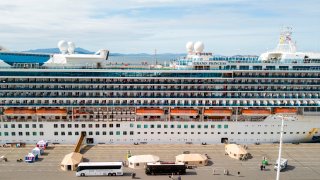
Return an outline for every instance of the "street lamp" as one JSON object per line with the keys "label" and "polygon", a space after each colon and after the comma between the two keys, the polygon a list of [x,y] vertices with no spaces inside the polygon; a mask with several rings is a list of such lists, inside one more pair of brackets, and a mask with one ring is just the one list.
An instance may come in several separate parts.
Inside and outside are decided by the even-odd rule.
{"label": "street lamp", "polygon": [[282,148],[283,131],[284,127],[284,116],[282,115],[280,115],[281,119],[281,125],[280,138],[279,147],[279,151],[277,163],[277,173],[276,180],[279,180],[280,174],[280,163]]}

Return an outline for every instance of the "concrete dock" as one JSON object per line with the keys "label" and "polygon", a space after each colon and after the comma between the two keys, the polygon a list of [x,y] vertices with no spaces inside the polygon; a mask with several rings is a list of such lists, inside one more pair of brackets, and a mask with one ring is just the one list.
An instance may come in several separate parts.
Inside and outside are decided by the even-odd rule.
{"label": "concrete dock", "polygon": [[[239,161],[231,158],[224,153],[224,145],[186,145],[105,145],[85,146],[82,150],[86,161],[125,161],[127,151],[130,150],[133,155],[146,154],[151,154],[159,156],[162,161],[174,161],[176,155],[180,154],[184,151],[190,151],[190,153],[195,153],[206,154],[211,158],[208,166],[187,170],[187,174],[182,176],[182,180],[191,180],[196,179],[200,180],[215,179],[219,179],[272,180],[276,179],[276,173],[273,169],[273,165],[277,158],[278,154],[278,144],[248,145],[248,151],[253,157],[245,161]],[[0,162],[0,180],[32,179],[33,180],[68,180],[81,178],[75,176],[75,172],[65,172],[59,169],[60,163],[64,156],[73,151],[74,145],[52,145],[46,150],[44,155],[37,161],[33,163],[17,162],[16,159],[23,159],[26,154],[31,151],[34,146],[28,145],[27,147],[21,148],[0,148],[0,156],[4,155],[8,158],[8,162]],[[320,144],[284,144],[282,153],[282,157],[288,159],[288,168],[280,174],[280,179],[287,180],[315,180],[320,179]],[[162,176],[149,176],[145,175],[144,170],[136,170],[125,168],[125,175],[120,177],[85,177],[85,179],[111,179],[131,179],[130,173],[135,172],[139,179],[153,180],[169,179],[168,175]],[[266,170],[260,171],[260,165],[263,157],[266,157],[272,165],[266,166]],[[223,175],[223,169],[228,169],[230,176]],[[211,174],[214,168],[216,175]],[[240,176],[236,175],[239,170]]]}

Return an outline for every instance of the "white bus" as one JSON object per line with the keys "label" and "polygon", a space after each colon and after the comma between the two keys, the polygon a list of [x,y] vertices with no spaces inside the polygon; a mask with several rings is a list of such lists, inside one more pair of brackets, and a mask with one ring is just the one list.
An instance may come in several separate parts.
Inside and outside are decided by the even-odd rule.
{"label": "white bus", "polygon": [[123,163],[121,162],[87,162],[83,163],[80,163],[77,168],[76,176],[116,176],[123,175]]}

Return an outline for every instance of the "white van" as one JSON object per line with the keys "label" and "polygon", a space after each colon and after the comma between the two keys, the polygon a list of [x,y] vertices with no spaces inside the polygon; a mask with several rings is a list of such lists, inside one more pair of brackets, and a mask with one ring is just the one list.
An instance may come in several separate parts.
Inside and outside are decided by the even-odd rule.
{"label": "white van", "polygon": [[[283,158],[281,158],[280,161],[280,171],[284,170],[287,166],[288,162],[288,160]],[[278,160],[277,160],[274,167],[274,170],[277,170],[278,166]]]}

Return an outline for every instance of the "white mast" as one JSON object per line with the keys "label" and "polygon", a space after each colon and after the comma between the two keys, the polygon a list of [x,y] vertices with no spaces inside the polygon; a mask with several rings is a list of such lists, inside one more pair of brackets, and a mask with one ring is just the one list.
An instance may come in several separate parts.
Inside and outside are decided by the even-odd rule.
{"label": "white mast", "polygon": [[279,42],[275,51],[280,52],[286,52],[295,53],[296,51],[296,46],[295,42],[293,42],[291,37],[292,35],[292,28],[290,27],[284,27],[281,32]]}

